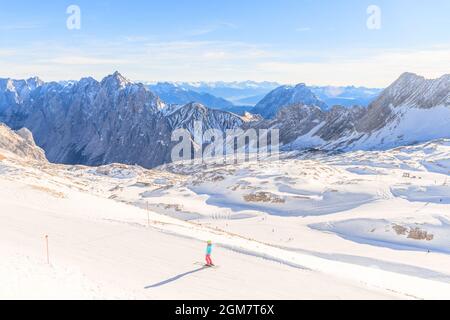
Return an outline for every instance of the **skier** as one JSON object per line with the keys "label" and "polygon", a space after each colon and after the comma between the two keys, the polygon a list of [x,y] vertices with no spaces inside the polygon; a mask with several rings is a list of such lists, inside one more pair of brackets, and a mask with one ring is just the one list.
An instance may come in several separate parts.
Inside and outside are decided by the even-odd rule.
{"label": "skier", "polygon": [[210,267],[214,266],[214,265],[211,259],[212,247],[212,241],[209,240],[207,243],[206,254],[206,266]]}

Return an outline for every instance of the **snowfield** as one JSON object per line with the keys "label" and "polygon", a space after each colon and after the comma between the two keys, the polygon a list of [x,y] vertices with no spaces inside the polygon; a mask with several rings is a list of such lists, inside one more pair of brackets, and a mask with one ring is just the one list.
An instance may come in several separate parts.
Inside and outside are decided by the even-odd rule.
{"label": "snowfield", "polygon": [[[24,160],[0,149],[0,298],[89,299],[421,299],[450,299],[450,140],[439,140],[423,145],[398,148],[386,151],[355,152],[332,156],[318,155],[305,159],[291,153],[276,161],[250,162],[234,166],[171,164],[152,170],[118,164],[100,167],[69,166],[50,164],[44,161]],[[220,268],[205,269],[195,264],[204,260],[205,241],[210,239],[215,243],[213,258]],[[46,260],[45,234],[49,236],[50,265]]]}
{"label": "snowfield", "polygon": [[[335,278],[331,276],[299,268],[294,268],[252,255],[218,246],[214,253],[220,269],[206,269],[194,263],[203,261],[204,242],[197,240],[209,236],[221,239],[211,231],[200,230],[197,236],[195,226],[181,224],[152,213],[150,227],[145,226],[146,212],[135,207],[75,191],[64,190],[64,196],[59,197],[44,188],[40,189],[19,182],[2,181],[0,185],[2,203],[1,228],[0,299],[32,299],[189,299],[257,298],[261,299],[320,298],[336,299],[341,298],[372,298],[376,299],[397,296],[384,290],[369,288],[355,281]],[[45,234],[49,235],[50,266],[46,264],[46,250],[44,238]],[[167,233],[172,229],[182,228],[178,233]]]}

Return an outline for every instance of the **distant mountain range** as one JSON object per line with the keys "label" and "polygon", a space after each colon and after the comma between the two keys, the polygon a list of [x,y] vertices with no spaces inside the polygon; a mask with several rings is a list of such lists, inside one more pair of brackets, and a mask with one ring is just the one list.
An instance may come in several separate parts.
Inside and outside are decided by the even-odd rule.
{"label": "distant mountain range", "polygon": [[[24,80],[0,79],[0,121],[14,130],[25,128],[32,132],[37,145],[43,149],[50,161],[59,163],[96,165],[112,163],[138,164],[150,168],[170,161],[170,153],[172,149],[171,132],[177,128],[185,128],[192,131],[194,121],[201,121],[205,130],[210,128],[222,130],[237,128],[279,128],[283,148],[289,150],[316,149],[335,152],[339,151],[384,149],[442,138],[450,138],[450,74],[437,79],[429,80],[411,73],[405,73],[389,87],[378,94],[376,99],[367,107],[358,106],[350,107],[328,105],[306,85],[284,86],[273,89],[257,105],[254,110],[263,115],[266,119],[248,114],[241,116],[222,110],[215,110],[199,103],[167,104],[144,84],[131,82],[117,72],[100,81],[90,78],[66,82],[45,82],[37,78]],[[22,129],[22,138],[31,143],[32,136]],[[183,90],[175,89],[181,94],[192,97]],[[224,101],[205,96],[218,103]],[[349,87],[349,91],[362,89]],[[171,91],[173,86],[166,85]],[[377,94],[371,91],[366,94]]]}
{"label": "distant mountain range", "polygon": [[345,106],[343,107],[362,106],[366,107],[373,101],[374,101],[383,90],[384,89],[349,86],[340,87],[332,86],[310,86],[309,88],[318,98],[331,107],[336,105]]}
{"label": "distant mountain range", "polygon": [[242,82],[177,82],[176,85],[191,91],[205,93],[224,98],[232,103],[236,106],[255,106],[266,94],[281,85],[275,82],[266,82],[244,81]]}
{"label": "distant mountain range", "polygon": [[337,105],[348,107],[357,105],[367,107],[380,93],[382,89],[349,86],[345,87],[317,86],[308,86],[301,84],[294,86],[283,86],[274,82],[259,82],[248,81],[244,82],[200,82],[196,83],[178,82],[173,83],[167,82],[163,82],[151,84],[147,84],[150,89],[168,104],[185,104],[191,102],[197,102],[212,108],[236,113],[241,115],[246,112],[255,112],[252,107],[262,102],[270,92],[277,89],[281,91],[288,87],[304,86],[312,92],[318,100],[330,107]]}
{"label": "distant mountain range", "polygon": [[[267,83],[253,83],[253,86],[250,86],[250,82],[240,83],[179,83],[159,82],[161,83],[148,84],[148,88],[155,93],[164,101],[168,104],[174,104],[181,105],[193,102],[200,103],[209,107],[209,108],[231,112],[241,115],[250,111],[253,107],[272,87]],[[244,102],[236,99],[236,95],[243,98],[244,100],[248,98],[253,99],[250,103],[248,101]],[[255,98],[255,94],[258,96]]]}
{"label": "distant mountain range", "polygon": [[187,103],[194,102],[200,103],[206,105],[211,108],[216,109],[227,109],[235,107],[233,103],[222,98],[207,93],[194,91],[178,85],[167,82],[162,83],[158,83],[153,85],[149,85],[148,88],[157,95],[165,102],[168,104],[173,104],[182,105]]}

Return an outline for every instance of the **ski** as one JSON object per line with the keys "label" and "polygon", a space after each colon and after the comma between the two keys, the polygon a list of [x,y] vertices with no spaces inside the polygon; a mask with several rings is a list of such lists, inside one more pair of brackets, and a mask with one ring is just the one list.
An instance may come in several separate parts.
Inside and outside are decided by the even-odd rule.
{"label": "ski", "polygon": [[194,265],[203,266],[205,268],[207,268],[216,269],[220,267],[216,265],[213,265],[211,266],[201,262],[195,262]]}

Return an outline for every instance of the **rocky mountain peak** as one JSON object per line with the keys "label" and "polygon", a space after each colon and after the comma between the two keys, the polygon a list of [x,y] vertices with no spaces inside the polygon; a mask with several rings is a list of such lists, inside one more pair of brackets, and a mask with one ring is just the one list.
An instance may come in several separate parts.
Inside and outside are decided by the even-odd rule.
{"label": "rocky mountain peak", "polygon": [[34,89],[40,86],[44,85],[45,82],[41,79],[39,77],[35,76],[35,77],[28,78],[26,81],[30,88],[33,89]]}
{"label": "rocky mountain peak", "polygon": [[302,89],[307,88],[306,84],[304,83],[300,83],[294,86],[296,87],[293,88],[298,89]]}
{"label": "rocky mountain peak", "polygon": [[275,117],[277,115],[278,111],[287,106],[296,104],[313,105],[325,110],[329,107],[315,95],[303,82],[294,86],[282,86],[275,89],[265,96],[255,107],[252,111],[252,113],[257,113],[267,119]]}
{"label": "rocky mountain peak", "polygon": [[132,83],[129,79],[125,78],[122,74],[117,71],[116,71],[111,75],[109,75],[102,80],[101,82],[102,86],[104,86],[115,89],[121,88],[125,88],[127,85],[131,85]]}

